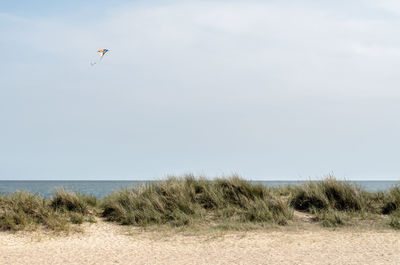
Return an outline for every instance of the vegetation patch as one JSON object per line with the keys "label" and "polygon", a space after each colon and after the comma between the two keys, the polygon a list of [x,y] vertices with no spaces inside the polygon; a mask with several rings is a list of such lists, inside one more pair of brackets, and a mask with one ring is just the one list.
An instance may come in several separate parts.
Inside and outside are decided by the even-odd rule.
{"label": "vegetation patch", "polygon": [[278,225],[292,224],[294,210],[307,212],[306,224],[313,220],[325,227],[359,226],[374,227],[390,227],[400,230],[400,186],[394,187],[386,192],[368,192],[353,184],[337,180],[332,177],[316,182],[308,182],[304,184],[271,188],[258,184],[253,184],[236,176],[210,180],[189,175],[180,178],[171,177],[163,181],[153,182],[137,188],[122,189],[112,193],[101,200],[93,196],[60,189],[55,191],[51,198],[46,198],[23,191],[0,197],[0,230],[7,231],[32,230],[41,227],[54,231],[68,231],[71,225],[79,225],[86,222],[96,223],[97,216],[124,225],[134,225],[144,227],[155,225],[183,228],[188,227],[207,227],[223,230],[243,230],[272,227]]}
{"label": "vegetation patch", "polygon": [[400,212],[396,212],[396,213],[391,215],[390,217],[390,221],[389,225],[393,228],[397,230],[400,230]]}
{"label": "vegetation patch", "polygon": [[349,214],[348,213],[339,211],[330,209],[331,210],[327,210],[319,211],[315,212],[316,217],[315,218],[316,221],[320,221],[322,226],[327,227],[335,227],[344,226],[349,218]]}
{"label": "vegetation patch", "polygon": [[80,224],[84,222],[84,218],[90,216],[89,203],[86,199],[88,197],[62,190],[55,191],[55,196],[50,199],[46,199],[38,195],[34,195],[28,192],[22,191],[15,192],[7,196],[0,196],[0,230],[4,230],[15,231],[27,229],[35,229],[39,226],[55,231],[69,231],[69,223],[76,224]]}
{"label": "vegetation patch", "polygon": [[396,186],[388,191],[386,195],[385,197],[384,195],[383,202],[382,213],[385,214],[390,214],[397,211],[400,211],[400,186]]}
{"label": "vegetation patch", "polygon": [[290,203],[295,209],[304,211],[319,210],[332,210],[330,209],[341,211],[360,211],[366,209],[367,203],[365,196],[360,187],[354,184],[351,184],[347,182],[338,181],[332,177],[329,177],[321,181],[315,182],[308,182],[302,185],[297,186],[297,189],[294,189]]}
{"label": "vegetation patch", "polygon": [[216,222],[228,220],[234,222],[270,222],[283,225],[291,218],[293,213],[287,202],[276,196],[267,188],[261,185],[254,185],[235,176],[230,178],[218,179],[211,181],[201,178],[197,179],[192,176],[187,176],[182,178],[170,178],[166,180],[140,187],[118,191],[105,198],[102,207],[102,216],[111,221],[115,221],[124,224],[131,224],[143,226],[154,224],[170,224],[174,226],[186,225],[201,221]]}

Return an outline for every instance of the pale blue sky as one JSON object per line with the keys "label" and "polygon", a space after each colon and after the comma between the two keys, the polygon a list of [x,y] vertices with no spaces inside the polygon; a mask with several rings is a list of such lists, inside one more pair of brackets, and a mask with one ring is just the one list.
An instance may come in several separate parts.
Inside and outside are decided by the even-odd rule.
{"label": "pale blue sky", "polygon": [[[0,48],[2,52],[0,66],[0,179],[158,179],[170,174],[203,174],[211,177],[236,173],[253,180],[281,180],[318,178],[333,172],[338,178],[357,179],[399,179],[400,121],[400,4],[395,1],[302,1],[41,1],[6,1],[0,7]],[[94,68],[89,61],[97,59],[96,50],[107,47],[112,51]]]}

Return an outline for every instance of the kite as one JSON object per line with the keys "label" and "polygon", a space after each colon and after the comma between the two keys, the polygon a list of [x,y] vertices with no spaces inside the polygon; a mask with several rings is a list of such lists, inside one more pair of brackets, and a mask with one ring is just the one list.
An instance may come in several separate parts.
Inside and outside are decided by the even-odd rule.
{"label": "kite", "polygon": [[100,62],[103,58],[106,53],[110,51],[109,49],[101,49],[97,51],[100,55],[100,59],[99,62],[91,61],[90,64],[92,67],[98,63],[100,63]]}
{"label": "kite", "polygon": [[100,61],[109,50],[107,49],[101,49],[97,51],[99,52],[97,53],[100,53],[100,57],[101,55],[100,59]]}

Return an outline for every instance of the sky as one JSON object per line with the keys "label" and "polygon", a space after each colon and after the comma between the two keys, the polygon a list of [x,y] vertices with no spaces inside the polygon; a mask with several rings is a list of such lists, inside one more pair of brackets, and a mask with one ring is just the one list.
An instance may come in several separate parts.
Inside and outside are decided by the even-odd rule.
{"label": "sky", "polygon": [[[0,49],[2,53],[0,64],[0,180],[138,180],[159,179],[171,175],[193,174],[212,177],[236,174],[250,180],[296,180],[319,179],[331,173],[341,179],[364,180],[399,180],[400,173],[400,2],[387,0],[291,1],[128,1],[120,0],[76,1],[16,1],[2,0],[0,10]],[[89,62],[99,59],[96,51],[103,48],[111,49],[101,62],[92,67]]]}

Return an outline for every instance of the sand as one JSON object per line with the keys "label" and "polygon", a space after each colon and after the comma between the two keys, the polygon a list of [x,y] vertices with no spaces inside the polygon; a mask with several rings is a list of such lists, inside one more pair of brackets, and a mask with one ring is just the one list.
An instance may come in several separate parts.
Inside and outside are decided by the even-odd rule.
{"label": "sand", "polygon": [[317,229],[313,230],[287,231],[235,232],[188,235],[180,233],[169,233],[143,232],[100,221],[96,224],[84,225],[84,233],[73,233],[67,236],[46,235],[41,232],[24,232],[15,234],[6,232],[0,232],[0,264],[400,264],[400,233],[392,230],[376,231],[362,231]]}

